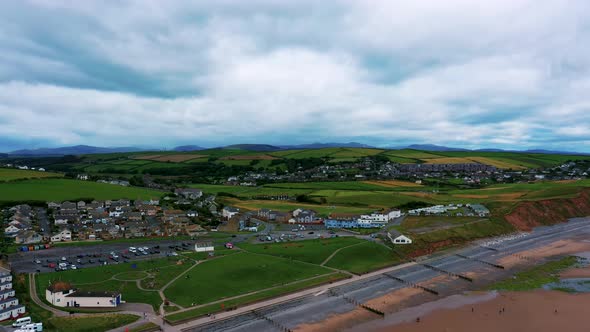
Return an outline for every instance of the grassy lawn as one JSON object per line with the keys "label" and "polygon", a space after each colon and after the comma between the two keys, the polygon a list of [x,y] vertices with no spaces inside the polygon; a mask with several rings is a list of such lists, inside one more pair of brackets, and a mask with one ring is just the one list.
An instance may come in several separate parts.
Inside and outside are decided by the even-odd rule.
{"label": "grassy lawn", "polygon": [[275,286],[328,273],[330,270],[320,267],[276,257],[259,255],[247,253],[239,253],[204,262],[194,268],[184,276],[177,280],[165,290],[165,296],[172,301],[182,306],[189,306],[193,303],[202,304],[225,298]]}
{"label": "grassy lawn", "polygon": [[86,332],[102,332],[132,323],[138,320],[140,316],[125,314],[111,314],[107,315],[103,315],[94,317],[55,317],[48,320],[44,327],[44,331],[51,331]]}
{"label": "grassy lawn", "polygon": [[340,250],[339,252],[326,263],[326,266],[349,271],[357,274],[361,274],[396,264],[400,263],[399,257],[393,253],[390,249],[382,245],[372,242],[367,242]]}
{"label": "grassy lawn", "polygon": [[354,244],[365,242],[366,241],[352,237],[337,237],[339,238],[319,239],[307,240],[284,243],[260,244],[240,244],[240,248],[250,252],[278,256],[292,259],[316,264],[320,264],[336,250]]}
{"label": "grassy lawn", "polygon": [[115,276],[118,280],[123,280],[127,281],[138,280],[144,278],[148,276],[148,274],[142,271],[127,271],[129,272],[124,272],[120,273]]}
{"label": "grassy lawn", "polygon": [[38,284],[44,287],[49,284],[50,281],[57,279],[70,282],[81,287],[82,284],[97,283],[111,279],[115,275],[119,275],[122,273],[135,273],[161,267],[174,265],[178,259],[171,257],[154,259],[129,263],[112,264],[104,266],[91,267],[82,269],[63,271],[57,273],[53,272],[39,274],[36,278]]}
{"label": "grassy lawn", "polygon": [[223,304],[212,304],[189,310],[179,313],[168,315],[164,318],[171,322],[177,322],[186,319],[199,317],[209,313],[213,313],[267,299],[279,296],[320,285],[348,278],[348,275],[340,273],[330,273],[332,274],[323,275],[313,279],[299,282],[269,290],[264,291],[254,294],[223,302]]}
{"label": "grassy lawn", "polygon": [[22,170],[10,168],[0,168],[0,182],[5,181],[10,181],[22,179],[44,178],[49,177],[63,177],[63,174],[56,173],[50,172],[43,172],[32,170]]}
{"label": "grassy lawn", "polygon": [[[76,270],[70,270],[57,273],[42,273],[37,275],[36,280],[39,294],[45,294],[45,288],[53,280],[60,280],[70,282],[75,286],[83,290],[94,291],[114,291],[121,292],[123,300],[132,303],[146,303],[152,305],[156,310],[161,303],[161,299],[156,291],[145,291],[138,288],[135,279],[143,277],[148,272],[156,271],[157,269],[164,270],[169,267],[176,267],[177,258],[168,257],[166,258],[143,261],[102,266],[87,268]],[[131,281],[122,281],[111,279],[115,275],[119,278],[133,280]],[[173,275],[167,274],[166,278],[172,279]],[[162,278],[161,285],[165,284],[167,281]],[[131,267],[134,263],[136,268]]]}
{"label": "grassy lawn", "polygon": [[136,327],[130,329],[129,332],[140,332],[149,331],[151,330],[160,327],[156,324],[151,322],[147,322],[149,323],[142,324]]}
{"label": "grassy lawn", "polygon": [[186,261],[182,264],[177,265],[173,265],[152,269],[149,273],[155,277],[149,277],[140,281],[143,288],[148,289],[154,289],[156,290],[161,288],[167,283],[177,276],[184,272],[194,264],[192,261]]}
{"label": "grassy lawn", "polygon": [[573,266],[577,261],[577,257],[569,256],[556,261],[549,262],[541,265],[536,266],[528,270],[518,273],[512,278],[501,281],[489,286],[489,289],[497,290],[520,291],[532,290],[540,288],[546,284],[559,281],[558,272]]}
{"label": "grassy lawn", "polygon": [[101,200],[126,198],[129,199],[139,199],[159,198],[164,194],[159,191],[142,188],[132,187],[128,187],[84,181],[61,179],[39,179],[13,182],[0,183],[0,201],[25,201],[29,200],[46,201],[58,201],[73,200],[81,198],[89,198]]}

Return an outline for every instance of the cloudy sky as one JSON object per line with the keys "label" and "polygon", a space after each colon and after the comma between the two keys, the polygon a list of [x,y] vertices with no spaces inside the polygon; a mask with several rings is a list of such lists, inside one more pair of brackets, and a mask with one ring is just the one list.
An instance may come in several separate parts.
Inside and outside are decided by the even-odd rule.
{"label": "cloudy sky", "polygon": [[206,1],[111,1],[9,0],[0,2],[0,151],[29,147],[74,145],[171,147],[183,144],[210,146],[237,143],[259,143],[282,144],[355,141],[380,146],[397,146],[410,143],[432,143],[459,147],[542,148],[590,152],[590,1],[512,0],[315,1],[226,0]]}

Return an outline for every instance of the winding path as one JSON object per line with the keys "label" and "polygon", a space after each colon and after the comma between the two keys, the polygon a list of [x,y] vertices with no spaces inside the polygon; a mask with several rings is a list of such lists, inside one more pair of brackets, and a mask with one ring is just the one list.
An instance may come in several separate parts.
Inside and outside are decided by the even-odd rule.
{"label": "winding path", "polygon": [[38,297],[35,279],[35,273],[30,273],[29,276],[29,290],[31,299],[39,306],[44,309],[51,312],[56,316],[62,317],[63,316],[67,316],[71,315],[67,312],[57,309],[46,304]]}
{"label": "winding path", "polygon": [[319,265],[323,266],[333,258],[337,253],[343,249],[349,248],[355,246],[362,244],[364,243],[362,242],[361,242],[347,246],[339,248],[336,250]]}

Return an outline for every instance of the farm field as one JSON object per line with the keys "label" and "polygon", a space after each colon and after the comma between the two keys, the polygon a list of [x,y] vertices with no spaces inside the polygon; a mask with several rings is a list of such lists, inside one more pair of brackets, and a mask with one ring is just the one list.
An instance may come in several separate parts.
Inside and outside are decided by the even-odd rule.
{"label": "farm field", "polygon": [[193,159],[197,159],[207,157],[206,155],[200,154],[156,154],[152,155],[143,155],[135,157],[135,159],[143,160],[147,160],[163,162],[183,162],[188,161]]}
{"label": "farm field", "polygon": [[320,264],[332,254],[336,250],[352,245],[362,243],[367,241],[351,237],[338,237],[340,238],[318,239],[285,243],[259,244],[241,244],[240,248],[249,252],[277,256],[315,264]]}
{"label": "farm field", "polygon": [[28,180],[16,182],[0,183],[0,201],[60,201],[73,200],[81,198],[87,198],[103,200],[108,199],[119,199],[123,198],[132,199],[140,199],[159,198],[164,194],[159,191],[144,188],[128,187],[85,181],[62,179],[39,179],[37,180]]}
{"label": "farm field", "polygon": [[[65,168],[94,174],[110,174],[129,175],[150,173],[154,175],[168,175],[172,173],[176,176],[188,175],[193,168],[201,164],[215,164],[228,166],[261,168],[274,171],[276,169],[286,170],[288,161],[312,158],[322,158],[326,162],[332,164],[340,162],[355,162],[367,157],[377,156],[386,158],[393,162],[405,164],[420,163],[481,163],[504,169],[523,170],[529,168],[556,166],[570,160],[590,160],[590,156],[582,155],[559,155],[532,153],[472,151],[426,151],[409,149],[391,150],[372,148],[341,148],[301,149],[266,152],[251,151],[235,147],[230,148],[218,148],[196,151],[185,152],[169,151],[150,151],[88,155],[79,156],[80,160],[44,165],[47,170],[54,166],[61,171]],[[177,172],[168,172],[167,168],[180,170]],[[186,175],[181,171],[186,169]]]}
{"label": "farm field", "polygon": [[329,273],[331,270],[325,268],[268,255],[260,255],[249,253],[239,253],[203,262],[194,268],[183,277],[178,279],[164,291],[166,297],[179,305],[189,307],[193,304],[202,304],[234,296],[306,279]]}
{"label": "farm field", "polygon": [[361,274],[396,264],[401,263],[399,256],[395,255],[387,246],[373,242],[367,242],[343,248],[334,255],[325,265],[331,267],[352,272],[356,274]]}
{"label": "farm field", "polygon": [[371,209],[367,207],[363,207],[339,205],[321,205],[301,203],[286,201],[264,200],[240,200],[232,198],[227,198],[222,200],[228,205],[231,205],[246,210],[258,210],[262,208],[267,208],[279,211],[286,212],[301,208],[312,209],[317,212],[319,216],[327,216],[331,213],[366,213],[371,211]]}
{"label": "farm field", "polygon": [[422,185],[414,182],[398,180],[375,180],[373,181],[363,181],[363,184],[364,183],[381,186],[386,187],[391,187],[395,188],[400,187],[422,187]]}
{"label": "farm field", "polygon": [[56,173],[50,172],[43,172],[31,170],[22,170],[10,168],[0,168],[0,182],[17,180],[22,179],[45,178],[55,177],[56,178],[63,177],[63,174]]}

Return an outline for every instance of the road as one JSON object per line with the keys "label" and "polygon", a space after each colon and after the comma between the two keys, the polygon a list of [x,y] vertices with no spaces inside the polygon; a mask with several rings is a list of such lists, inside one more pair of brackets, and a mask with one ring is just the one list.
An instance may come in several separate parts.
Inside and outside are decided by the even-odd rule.
{"label": "road", "polygon": [[35,209],[38,221],[38,224],[44,236],[48,238],[51,237],[51,226],[50,222],[48,218],[46,209],[44,208],[37,207]]}
{"label": "road", "polygon": [[[294,330],[299,325],[323,321],[331,315],[348,312],[356,308],[349,299],[362,303],[406,287],[410,284],[425,285],[440,294],[438,296],[424,292],[425,296],[431,300],[478,287],[488,282],[512,275],[515,271],[502,269],[492,266],[505,257],[514,255],[523,251],[541,248],[560,239],[590,239],[590,219],[584,218],[553,226],[537,228],[530,234],[512,238],[506,237],[497,238],[493,241],[480,241],[468,247],[405,265],[379,271],[329,285],[306,290],[275,299],[243,307],[233,311],[218,314],[214,321],[208,318],[203,318],[175,327],[174,332],[178,329],[185,331],[229,331],[233,332]],[[473,282],[460,278],[469,276],[473,276]],[[432,279],[436,278],[444,281],[431,284]],[[533,263],[527,260],[522,263]]]}

